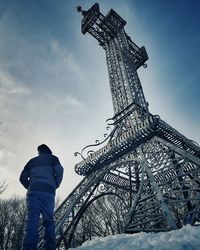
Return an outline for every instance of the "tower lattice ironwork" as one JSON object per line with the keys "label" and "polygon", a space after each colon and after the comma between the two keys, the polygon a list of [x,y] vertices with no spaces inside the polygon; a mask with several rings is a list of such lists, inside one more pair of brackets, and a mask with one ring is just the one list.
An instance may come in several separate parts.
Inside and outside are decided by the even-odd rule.
{"label": "tower lattice ironwork", "polygon": [[[57,241],[58,249],[66,249],[72,246],[77,246],[96,236],[102,236],[124,232],[133,233],[142,231],[149,232],[167,231],[179,228],[188,223],[193,225],[200,220],[200,147],[194,142],[188,139],[157,116],[150,113],[137,72],[138,67],[145,66],[148,56],[144,47],[138,47],[125,32],[124,28],[126,21],[117,14],[112,8],[105,17],[100,11],[97,2],[87,11],[83,11],[80,6],[76,9],[82,13],[82,34],[88,33],[94,37],[105,51],[114,111],[113,119],[108,119],[108,125],[113,128],[102,143],[98,141],[93,145],[86,146],[81,153],[75,153],[82,156],[82,161],[75,166],[76,173],[85,176],[81,182],[61,204],[55,213]],[[95,146],[99,146],[98,150],[93,151]],[[42,240],[39,247],[42,248]]]}

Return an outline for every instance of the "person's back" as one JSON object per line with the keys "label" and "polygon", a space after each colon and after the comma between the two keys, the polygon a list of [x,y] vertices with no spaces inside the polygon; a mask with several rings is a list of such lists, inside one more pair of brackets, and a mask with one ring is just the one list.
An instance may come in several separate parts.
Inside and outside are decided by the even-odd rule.
{"label": "person's back", "polygon": [[55,191],[59,186],[62,180],[63,174],[63,168],[60,163],[58,158],[52,154],[51,150],[44,144],[40,146],[39,145],[38,150],[39,156],[33,158],[27,163],[22,172],[20,176],[20,181],[27,190],[27,212],[26,227],[26,231],[24,239],[23,249],[26,250],[30,249],[32,250],[37,249],[38,237],[38,230],[40,214],[42,214],[43,218],[43,224],[45,228],[45,233],[46,249],[52,250],[56,249],[55,227],[54,222],[53,216],[55,199]]}
{"label": "person's back", "polygon": [[[55,193],[56,188],[58,188],[60,183],[62,179],[62,169],[58,159],[56,156],[49,154],[44,154],[44,153],[30,160],[26,165],[20,177],[20,180],[23,185],[28,189],[28,193],[32,193],[35,191],[47,192],[56,194]],[[27,177],[30,177],[27,184]]]}

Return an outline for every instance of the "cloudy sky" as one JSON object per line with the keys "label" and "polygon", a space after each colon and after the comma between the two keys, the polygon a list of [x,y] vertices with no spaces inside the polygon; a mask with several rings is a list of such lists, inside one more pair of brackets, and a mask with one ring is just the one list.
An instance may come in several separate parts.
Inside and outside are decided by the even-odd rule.
{"label": "cloudy sky", "polygon": [[[74,152],[79,151],[88,144],[92,143],[97,139],[102,139],[106,129],[106,119],[113,116],[113,112],[104,51],[90,35],[82,35],[80,29],[81,14],[76,12],[76,6],[81,5],[86,11],[95,2],[91,0],[80,1],[76,0],[0,0],[0,103],[1,107],[0,146],[0,180],[6,179],[8,187],[2,196],[8,198],[15,194],[25,196],[25,191],[18,180],[21,171],[28,160],[36,155],[36,147],[40,144],[44,143],[50,146],[54,154],[58,156],[65,169],[65,174],[63,182],[58,194],[61,199],[68,195],[81,179],[74,171],[74,166],[80,159],[74,157]],[[200,100],[200,25],[200,2],[196,0],[181,1],[149,0],[99,0],[101,12],[105,15],[113,7],[127,22],[126,31],[139,46],[145,45],[149,56],[147,69],[140,69],[139,74],[145,94],[151,113],[158,114],[167,122],[189,138],[200,143],[200,118],[199,114]]]}

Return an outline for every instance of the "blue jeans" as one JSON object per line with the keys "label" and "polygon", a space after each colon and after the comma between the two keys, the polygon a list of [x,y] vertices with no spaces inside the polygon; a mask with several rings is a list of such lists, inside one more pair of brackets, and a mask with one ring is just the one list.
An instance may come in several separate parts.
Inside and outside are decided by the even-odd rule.
{"label": "blue jeans", "polygon": [[27,210],[27,214],[25,231],[25,235],[23,245],[23,249],[26,250],[35,250],[37,249],[38,239],[38,233],[40,214],[42,214],[43,222],[43,224],[45,228],[45,233],[44,237],[45,241],[45,249],[52,250],[56,250],[56,246],[55,225],[53,216],[54,210],[55,198],[53,194],[38,192],[35,193],[27,194],[26,202]]}

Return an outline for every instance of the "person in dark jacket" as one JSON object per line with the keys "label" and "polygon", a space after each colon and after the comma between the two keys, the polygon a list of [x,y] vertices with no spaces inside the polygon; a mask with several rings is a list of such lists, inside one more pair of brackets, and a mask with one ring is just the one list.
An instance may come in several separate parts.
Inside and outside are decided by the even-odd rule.
{"label": "person in dark jacket", "polygon": [[56,189],[60,186],[63,176],[63,168],[60,163],[58,157],[54,156],[48,146],[44,144],[38,146],[38,156],[30,160],[25,166],[20,176],[20,181],[23,186],[27,189],[26,201],[27,211],[25,233],[23,244],[23,250],[36,250],[38,242],[38,231],[40,215],[42,215],[43,220],[43,224],[45,228],[45,233],[44,237],[45,241],[45,249],[51,250],[55,250],[56,246],[55,225],[53,216],[54,212],[55,197],[55,193]]}

